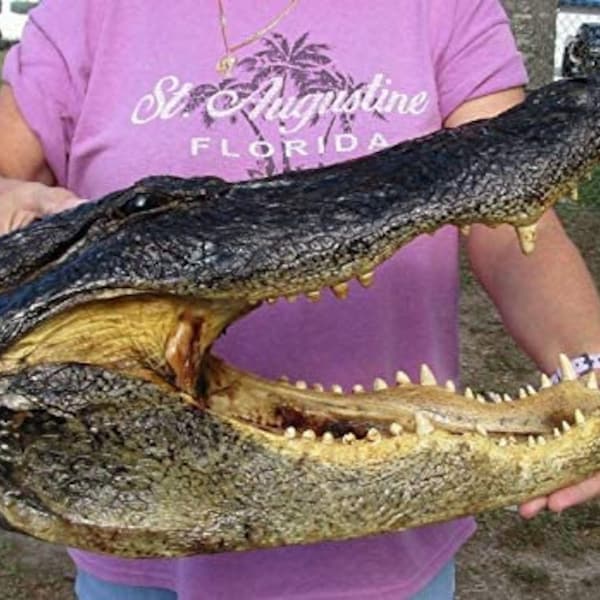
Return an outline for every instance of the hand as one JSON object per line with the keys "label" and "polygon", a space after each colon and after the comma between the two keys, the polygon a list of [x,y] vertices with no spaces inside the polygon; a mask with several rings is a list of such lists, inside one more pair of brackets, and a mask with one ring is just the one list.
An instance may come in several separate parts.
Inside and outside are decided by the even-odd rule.
{"label": "hand", "polygon": [[544,509],[559,513],[568,508],[585,502],[595,498],[600,497],[600,472],[587,479],[579,483],[557,491],[547,496],[534,499],[523,504],[519,508],[519,513],[524,518],[529,519],[535,516]]}
{"label": "hand", "polygon": [[0,235],[22,228],[38,218],[74,207],[83,202],[70,191],[59,187],[50,187],[40,183],[18,181],[14,180],[3,180],[0,189]]}

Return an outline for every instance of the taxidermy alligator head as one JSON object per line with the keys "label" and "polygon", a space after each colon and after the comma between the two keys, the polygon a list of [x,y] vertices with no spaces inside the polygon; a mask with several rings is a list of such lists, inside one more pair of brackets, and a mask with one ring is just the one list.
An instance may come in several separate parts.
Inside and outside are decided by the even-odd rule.
{"label": "taxidermy alligator head", "polygon": [[565,381],[554,386],[543,376],[540,387],[496,403],[456,390],[451,382],[439,384],[426,366],[420,382],[412,382],[400,371],[395,382],[375,380],[373,390],[344,395],[341,390],[261,379],[232,368],[210,354],[210,346],[226,326],[262,303],[304,294],[316,300],[325,287],[343,300],[353,277],[368,286],[376,266],[413,238],[448,224],[513,224],[525,253],[534,250],[535,223],[545,211],[597,163],[600,155],[600,79],[561,82],[533,93],[523,105],[495,118],[425,137],[349,163],[233,185],[216,178],[181,179],[155,177],[64,214],[55,215],[0,239],[0,509],[6,526],[52,541],[129,556],[152,556],[236,550],[346,538],[402,529],[521,501],[575,481],[600,468],[600,396],[594,376],[579,382],[564,361]]}

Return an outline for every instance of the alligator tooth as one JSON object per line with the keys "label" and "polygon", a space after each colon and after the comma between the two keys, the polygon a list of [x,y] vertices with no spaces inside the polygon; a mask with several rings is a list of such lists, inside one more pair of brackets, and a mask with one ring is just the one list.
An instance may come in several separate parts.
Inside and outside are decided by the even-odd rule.
{"label": "alligator tooth", "polygon": [[276,303],[278,299],[276,298],[267,298],[266,300],[267,304],[272,305]]}
{"label": "alligator tooth", "polygon": [[362,286],[366,288],[370,287],[373,283],[374,279],[374,272],[372,271],[357,276],[357,279]]}
{"label": "alligator tooth", "polygon": [[576,409],[574,415],[575,423],[578,425],[584,425],[586,421],[585,417],[580,409]]}
{"label": "alligator tooth", "polygon": [[356,442],[356,437],[354,433],[350,432],[345,434],[342,438],[342,442],[345,444],[352,444],[355,440]]}
{"label": "alligator tooth", "polygon": [[471,388],[470,387],[466,387],[464,391],[464,396],[468,399],[475,399],[475,396]]}
{"label": "alligator tooth", "polygon": [[296,437],[297,433],[296,428],[292,426],[290,426],[285,429],[284,436],[288,439],[293,439]]}
{"label": "alligator tooth", "polygon": [[397,371],[395,376],[396,382],[396,383],[401,385],[404,384],[410,384],[411,380],[409,376],[403,371]]}
{"label": "alligator tooth", "polygon": [[373,383],[373,390],[376,391],[382,391],[388,389],[388,386],[386,382],[383,378],[376,378]]}
{"label": "alligator tooth", "polygon": [[295,386],[297,389],[304,390],[308,389],[308,386],[306,382],[301,380],[297,380],[299,381],[296,381]]}
{"label": "alligator tooth", "polygon": [[471,229],[471,225],[464,225],[459,228],[461,233],[463,236],[467,237],[470,235]]}
{"label": "alligator tooth", "polygon": [[337,298],[342,300],[347,298],[349,293],[349,287],[348,283],[344,282],[335,285],[331,287],[332,292]]}
{"label": "alligator tooth", "polygon": [[315,440],[317,436],[316,437],[316,433],[312,430],[310,429],[306,429],[302,434],[302,438],[308,440]]}
{"label": "alligator tooth", "polygon": [[332,433],[327,431],[328,432],[323,433],[322,440],[324,443],[329,444],[334,443],[335,439]]}
{"label": "alligator tooth", "polygon": [[510,444],[513,445],[517,445],[518,442],[515,436],[511,435],[509,435],[508,438]]}
{"label": "alligator tooth", "polygon": [[478,393],[476,396],[476,399],[479,403],[486,404],[487,402],[485,398],[482,394]]}
{"label": "alligator tooth", "polygon": [[573,184],[570,189],[570,198],[576,203],[579,199],[579,191],[578,186],[577,184]]}
{"label": "alligator tooth", "polygon": [[338,385],[339,384],[335,384],[331,386],[331,389],[332,393],[337,394],[343,394],[343,390],[342,386]]}
{"label": "alligator tooth", "polygon": [[529,435],[528,438],[528,446],[531,447],[535,447],[536,445],[536,441],[533,435]]}
{"label": "alligator tooth", "polygon": [[521,387],[518,394],[520,399],[524,399],[527,398],[528,395],[526,390],[524,389],[526,388]]}
{"label": "alligator tooth", "polygon": [[370,428],[367,433],[366,437],[368,441],[373,442],[377,442],[381,440],[381,435],[379,431],[375,428]]}
{"label": "alligator tooth", "polygon": [[319,291],[313,291],[305,293],[310,302],[316,302],[320,300],[321,296],[321,292]]}
{"label": "alligator tooth", "polygon": [[452,380],[448,380],[445,385],[445,389],[450,392],[455,393],[456,393],[456,386]]}
{"label": "alligator tooth", "polygon": [[498,445],[501,447],[505,447],[508,445],[508,441],[507,438],[503,437],[498,441]]}
{"label": "alligator tooth", "polygon": [[289,377],[285,376],[287,375],[283,375],[279,377],[279,381],[283,383],[289,383]]}
{"label": "alligator tooth", "polygon": [[489,395],[493,402],[497,404],[502,403],[503,399],[501,395],[497,393],[493,392],[492,391]]}
{"label": "alligator tooth", "polygon": [[508,394],[505,393],[502,398],[504,402],[513,402],[513,398]]}
{"label": "alligator tooth", "polygon": [[570,431],[571,429],[571,427],[567,421],[563,420],[561,424],[562,426],[563,432],[566,433]]}
{"label": "alligator tooth", "polygon": [[352,387],[352,392],[355,393],[364,393],[364,391],[365,391],[363,386],[359,384],[357,384]]}
{"label": "alligator tooth", "polygon": [[553,430],[553,434],[556,439],[557,437],[557,439],[561,437],[561,433],[559,429],[556,426]]}
{"label": "alligator tooth", "polygon": [[597,378],[595,371],[591,371],[593,372],[590,372],[586,387],[591,390],[598,390],[599,388]]}
{"label": "alligator tooth", "polygon": [[540,377],[541,383],[541,389],[546,389],[552,387],[552,382],[550,378],[547,374],[543,373],[542,372]]}
{"label": "alligator tooth", "polygon": [[293,303],[297,301],[298,297],[297,295],[287,295],[286,298],[287,301],[291,303]]}
{"label": "alligator tooth", "polygon": [[516,228],[520,246],[523,253],[527,255],[532,253],[535,249],[536,235],[536,224],[525,226],[520,226]]}
{"label": "alligator tooth", "polygon": [[318,392],[322,392],[324,391],[324,387],[322,384],[318,383],[314,383],[312,386],[313,390],[317,391]]}
{"label": "alligator tooth", "polygon": [[526,387],[527,392],[532,396],[537,394],[537,392],[533,386],[529,384]]}
{"label": "alligator tooth", "polygon": [[391,435],[396,437],[401,435],[403,431],[403,427],[398,423],[394,422],[389,426],[389,430]]}
{"label": "alligator tooth", "polygon": [[562,352],[559,356],[559,361],[563,380],[568,380],[572,381],[577,379],[577,375],[571,362],[567,355]]}
{"label": "alligator tooth", "polygon": [[434,428],[432,424],[428,418],[420,412],[415,413],[415,420],[416,432],[418,436],[426,436],[434,432]]}
{"label": "alligator tooth", "polygon": [[546,444],[546,440],[544,436],[542,435],[538,435],[537,440],[538,445],[544,445]]}
{"label": "alligator tooth", "polygon": [[420,379],[421,385],[426,386],[433,386],[437,385],[437,381],[433,373],[428,365],[422,363],[420,373]]}
{"label": "alligator tooth", "polygon": [[485,437],[489,436],[488,435],[487,429],[483,426],[479,424],[478,423],[475,427],[475,430],[481,435]]}

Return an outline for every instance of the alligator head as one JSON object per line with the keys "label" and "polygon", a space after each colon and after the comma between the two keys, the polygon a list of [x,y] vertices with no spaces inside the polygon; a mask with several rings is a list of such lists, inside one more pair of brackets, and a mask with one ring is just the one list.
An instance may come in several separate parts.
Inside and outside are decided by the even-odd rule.
{"label": "alligator head", "polygon": [[212,344],[226,326],[262,303],[304,294],[315,300],[326,286],[343,300],[353,277],[368,286],[376,266],[413,238],[444,225],[513,224],[526,254],[534,250],[535,224],[542,214],[598,162],[600,153],[600,79],[558,83],[531,94],[525,103],[496,118],[445,131],[340,165],[232,185],[216,178],[179,179],[155,176],[98,201],[43,220],[0,239],[0,509],[5,525],[50,541],[130,556],[151,556],[235,550],[353,537],[402,529],[524,500],[573,482],[600,468],[600,394],[594,377],[578,382],[564,361],[565,381],[554,386],[544,377],[539,388],[495,403],[437,382],[427,366],[416,384],[399,371],[396,382],[374,381],[372,392],[357,388],[353,394],[264,379],[234,369],[209,353]]}

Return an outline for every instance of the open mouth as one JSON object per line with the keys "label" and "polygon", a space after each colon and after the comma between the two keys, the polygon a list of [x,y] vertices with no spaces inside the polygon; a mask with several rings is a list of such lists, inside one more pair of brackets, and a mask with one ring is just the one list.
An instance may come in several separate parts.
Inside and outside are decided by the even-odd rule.
{"label": "open mouth", "polygon": [[526,386],[515,395],[457,390],[454,382],[440,381],[426,364],[415,382],[400,370],[393,381],[356,382],[351,390],[310,381],[272,381],[238,370],[211,354],[212,345],[228,326],[259,306],[304,295],[316,303],[326,288],[343,302],[352,278],[369,288],[378,266],[409,241],[451,223],[467,232],[471,224],[513,225],[524,254],[535,251],[536,221],[600,161],[598,79],[564,81],[532,94],[525,104],[493,119],[442,132],[349,163],[232,185],[215,178],[150,178],[97,202],[51,218],[0,239],[0,496],[0,511],[7,525],[51,541],[130,556],[158,556],[246,549],[355,537],[421,525],[519,501],[557,489],[600,469],[600,394],[595,374],[578,380],[565,356],[560,357],[563,380],[554,386],[545,375],[536,387]]}

